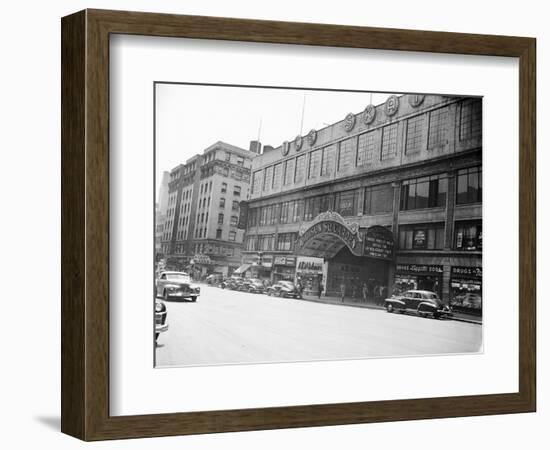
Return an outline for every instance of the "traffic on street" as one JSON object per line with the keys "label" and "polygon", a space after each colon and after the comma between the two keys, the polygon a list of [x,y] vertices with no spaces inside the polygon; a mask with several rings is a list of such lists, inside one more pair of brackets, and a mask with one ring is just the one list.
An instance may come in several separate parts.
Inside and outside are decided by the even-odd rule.
{"label": "traffic on street", "polygon": [[304,361],[468,353],[482,351],[482,326],[441,317],[437,320],[403,310],[390,312],[385,309],[362,308],[316,301],[312,298],[301,299],[300,293],[287,286],[288,291],[282,291],[283,287],[262,290],[258,292],[233,288],[219,284],[211,285],[200,283],[200,297],[192,286],[194,298],[168,297],[162,300],[163,292],[157,290],[157,301],[165,304],[169,328],[158,337],[156,348],[156,367]]}

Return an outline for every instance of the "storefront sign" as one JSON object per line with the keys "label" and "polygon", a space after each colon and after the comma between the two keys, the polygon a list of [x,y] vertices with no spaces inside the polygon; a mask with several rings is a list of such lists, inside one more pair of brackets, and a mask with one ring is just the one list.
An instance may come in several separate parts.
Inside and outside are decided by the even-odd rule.
{"label": "storefront sign", "polygon": [[212,262],[209,256],[201,254],[195,254],[193,258],[193,263],[196,264],[200,264],[207,265],[212,263]]}
{"label": "storefront sign", "polygon": [[297,262],[296,273],[309,273],[322,274],[323,270],[323,265],[324,261],[322,258],[308,257],[298,257]]}
{"label": "storefront sign", "polygon": [[427,230],[425,229],[415,229],[413,233],[413,248],[416,249],[426,249],[427,247]]}
{"label": "storefront sign", "polygon": [[392,232],[387,228],[379,226],[373,226],[368,229],[365,236],[364,255],[369,257],[387,259],[392,259],[393,255],[393,250],[394,244]]}
{"label": "storefront sign", "polygon": [[[304,231],[301,231],[296,243],[297,249],[303,248],[305,244],[319,235],[328,234],[335,236],[344,242],[353,253],[359,256],[361,255],[361,249],[359,245],[360,239],[356,226],[352,227],[347,225],[344,221],[341,216],[333,212],[321,213],[316,220],[319,220]],[[331,218],[336,215],[335,220],[322,220]]]}
{"label": "storefront sign", "polygon": [[451,269],[451,276],[458,277],[464,277],[478,279],[482,279],[482,267],[470,267],[456,266],[452,266]]}
{"label": "storefront sign", "polygon": [[443,265],[430,265],[408,264],[396,264],[396,272],[419,273],[443,274]]}
{"label": "storefront sign", "polygon": [[273,264],[277,266],[295,266],[296,264],[296,258],[294,257],[276,256],[274,259]]}

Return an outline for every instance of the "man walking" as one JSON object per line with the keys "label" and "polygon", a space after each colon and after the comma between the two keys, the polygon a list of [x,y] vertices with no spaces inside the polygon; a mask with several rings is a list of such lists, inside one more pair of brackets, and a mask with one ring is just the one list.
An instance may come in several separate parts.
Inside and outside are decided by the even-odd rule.
{"label": "man walking", "polygon": [[342,283],[340,287],[341,293],[341,303],[344,303],[346,290],[346,286],[345,283]]}
{"label": "man walking", "polygon": [[319,282],[318,285],[318,299],[320,299],[322,294],[323,289],[323,285],[322,282]]}

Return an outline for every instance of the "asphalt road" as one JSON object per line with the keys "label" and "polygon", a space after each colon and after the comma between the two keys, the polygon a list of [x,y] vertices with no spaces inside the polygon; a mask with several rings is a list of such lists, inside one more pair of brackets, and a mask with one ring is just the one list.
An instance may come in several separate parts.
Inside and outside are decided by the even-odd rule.
{"label": "asphalt road", "polygon": [[223,290],[219,288],[201,285],[201,295],[196,303],[177,301],[166,301],[169,329],[159,337],[156,349],[156,366],[173,366],[324,360],[478,352],[482,349],[482,326],[449,320],[438,320],[417,317],[413,315],[391,314],[381,310],[375,310],[289,299],[272,298],[265,295]]}

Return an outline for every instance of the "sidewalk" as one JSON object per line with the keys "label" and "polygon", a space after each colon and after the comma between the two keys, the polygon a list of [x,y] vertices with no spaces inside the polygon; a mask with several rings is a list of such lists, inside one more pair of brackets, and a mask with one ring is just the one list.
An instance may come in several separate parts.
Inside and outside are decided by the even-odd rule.
{"label": "sidewalk", "polygon": [[[306,301],[337,305],[372,309],[385,310],[384,305],[377,305],[371,302],[364,303],[361,299],[345,297],[343,304],[339,297],[324,296],[323,294],[319,299],[318,296],[304,295],[302,300]],[[482,317],[474,316],[462,313],[453,313],[452,320],[482,325]]]}

